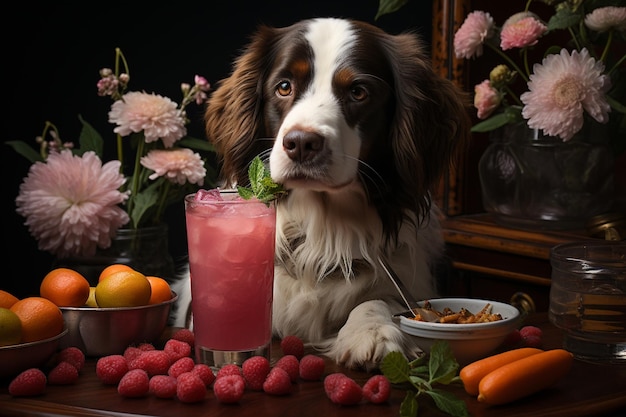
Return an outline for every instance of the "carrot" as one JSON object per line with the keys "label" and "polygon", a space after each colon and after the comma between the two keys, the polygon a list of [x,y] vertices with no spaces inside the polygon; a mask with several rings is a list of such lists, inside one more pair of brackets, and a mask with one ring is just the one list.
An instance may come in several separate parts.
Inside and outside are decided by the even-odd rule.
{"label": "carrot", "polygon": [[573,363],[573,355],[565,349],[552,349],[520,359],[500,367],[483,377],[479,384],[478,401],[491,405],[505,404],[519,399],[554,385],[568,373]]}
{"label": "carrot", "polygon": [[489,373],[498,368],[504,365],[531,355],[543,352],[542,349],[528,347],[524,347],[489,356],[471,363],[463,367],[460,372],[459,376],[464,386],[466,392],[471,395],[478,395],[479,391],[479,384],[481,379]]}

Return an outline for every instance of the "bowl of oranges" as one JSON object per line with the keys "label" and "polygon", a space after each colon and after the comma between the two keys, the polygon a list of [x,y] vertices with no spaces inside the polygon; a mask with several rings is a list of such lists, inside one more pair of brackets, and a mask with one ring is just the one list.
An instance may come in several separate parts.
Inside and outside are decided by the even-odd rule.
{"label": "bowl of oranges", "polygon": [[78,271],[68,268],[57,268],[49,272],[41,282],[40,295],[53,301],[61,310],[69,334],[61,340],[60,348],[72,346],[80,348],[87,356],[96,357],[122,353],[129,345],[143,343],[152,343],[158,340],[167,325],[171,308],[178,298],[176,293],[172,291],[167,281],[161,277],[147,276],[125,264],[112,264],[103,269],[96,285],[92,285]]}
{"label": "bowl of oranges", "polygon": [[43,297],[28,297],[21,299],[6,291],[0,289],[0,378],[5,378],[13,376],[26,369],[45,365],[58,349],[62,338],[68,333],[62,314],[58,306]]}

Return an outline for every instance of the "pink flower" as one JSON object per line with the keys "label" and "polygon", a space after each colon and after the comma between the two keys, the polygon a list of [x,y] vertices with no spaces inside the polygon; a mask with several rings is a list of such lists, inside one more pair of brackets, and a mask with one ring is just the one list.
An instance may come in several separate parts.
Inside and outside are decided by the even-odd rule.
{"label": "pink flower", "polygon": [[514,48],[523,48],[529,46],[535,45],[540,37],[547,31],[547,26],[542,23],[534,14],[527,12],[522,12],[514,15],[505,21],[500,34],[501,40],[501,45],[502,50],[506,50]]}
{"label": "pink flower", "polygon": [[154,142],[161,138],[165,147],[172,147],[174,143],[186,135],[185,119],[177,108],[177,104],[166,97],[158,95],[139,92],[131,92],[124,95],[122,99],[114,102],[109,113],[109,122],[117,124],[114,132],[126,137],[133,132],[137,133],[143,131],[146,142]]}
{"label": "pink flower", "polygon": [[544,133],[553,136],[559,136],[565,141],[570,140],[574,134],[582,128],[584,110],[600,123],[607,123],[609,116],[610,108],[605,95],[611,86],[610,78],[603,73],[605,65],[600,61],[596,61],[585,48],[581,52],[573,51],[570,56],[567,50],[562,49],[560,54],[550,54],[539,64],[535,64],[528,85],[529,91],[522,94],[520,98],[525,105],[522,110],[522,116],[528,120],[528,127],[542,129]]}
{"label": "pink flower", "polygon": [[111,238],[116,235],[117,229],[129,221],[129,215],[118,205],[127,200],[128,195],[119,191],[126,179],[120,172],[120,162],[116,160],[104,164],[94,152],[85,152],[82,157],[73,155],[68,149],[60,152],[50,153],[45,163],[37,162],[30,167],[29,173],[20,186],[20,192],[16,199],[17,213],[25,217],[30,232],[39,242],[39,249],[49,251],[60,257],[75,255],[94,255],[97,246],[104,248],[110,247]]}
{"label": "pink flower", "polygon": [[456,57],[468,59],[475,57],[481,56],[483,52],[483,44],[485,40],[491,38],[494,33],[494,21],[490,14],[482,11],[474,11],[468,15],[463,23],[454,36],[454,46]]}
{"label": "pink flower", "polygon": [[587,27],[598,32],[605,32],[614,29],[621,31],[626,31],[626,7],[620,7],[610,6],[608,7],[602,7],[594,10],[585,16],[584,22]]}
{"label": "pink flower", "polygon": [[166,150],[154,150],[150,152],[145,156],[141,158],[141,164],[148,169],[155,171],[149,178],[153,181],[159,177],[166,177],[169,181],[182,185],[188,182],[194,184],[203,185],[206,170],[200,155],[186,148]]}
{"label": "pink flower", "polygon": [[495,109],[501,104],[501,97],[498,91],[491,86],[490,80],[484,80],[483,82],[475,86],[474,106],[477,108],[477,118],[484,119],[490,116]]}

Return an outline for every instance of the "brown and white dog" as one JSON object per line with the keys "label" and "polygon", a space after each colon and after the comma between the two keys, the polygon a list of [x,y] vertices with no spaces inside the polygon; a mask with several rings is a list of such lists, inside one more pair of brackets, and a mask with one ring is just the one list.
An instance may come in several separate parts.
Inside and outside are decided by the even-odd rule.
{"label": "brown and white dog", "polygon": [[400,351],[412,358],[421,350],[410,343],[392,321],[393,314],[407,309],[378,261],[384,258],[403,280],[413,300],[427,299],[437,295],[431,272],[443,250],[437,209],[431,200],[430,191],[450,162],[456,148],[466,142],[470,126],[463,96],[452,83],[434,74],[425,53],[425,45],[413,34],[390,35],[367,23],[334,18],[315,18],[283,28],[260,27],[236,61],[231,75],[219,83],[206,109],[206,131],[219,156],[223,177],[227,184],[246,184],[248,165],[257,154],[268,162],[273,179],[289,190],[288,196],[278,202],[273,322],[275,336],[297,335],[345,367],[374,369],[389,351]]}

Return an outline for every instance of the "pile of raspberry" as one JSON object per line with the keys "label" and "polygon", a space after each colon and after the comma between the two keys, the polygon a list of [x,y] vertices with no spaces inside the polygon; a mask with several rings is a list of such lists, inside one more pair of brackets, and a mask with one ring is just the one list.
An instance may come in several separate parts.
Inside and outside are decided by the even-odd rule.
{"label": "pile of raspberry", "polygon": [[[230,364],[224,366],[215,374],[206,364],[196,364],[192,357],[194,333],[187,329],[181,329],[174,333],[161,349],[156,349],[154,345],[147,343],[127,347],[123,354],[103,356],[96,363],[96,376],[106,385],[116,385],[118,393],[124,397],[143,397],[151,395],[160,398],[172,398],[184,403],[196,403],[208,398],[210,390],[219,403],[238,403],[246,391],[260,391],[274,396],[290,395],[294,390],[294,386],[299,380],[306,381],[323,380],[325,393],[332,402],[341,405],[354,405],[366,402],[377,404],[384,403],[389,399],[391,388],[389,380],[384,375],[373,375],[362,387],[353,379],[342,373],[333,373],[325,376],[325,361],[321,356],[305,354],[303,341],[295,336],[287,336],[281,340],[282,357],[272,366],[266,357],[254,356],[244,361],[241,366]],[[9,384],[9,393],[14,396],[31,396],[43,394],[47,384],[73,384],[78,378],[78,374],[86,359],[79,348],[67,348],[59,353],[55,366],[47,375],[39,368],[32,368],[21,373]]]}

